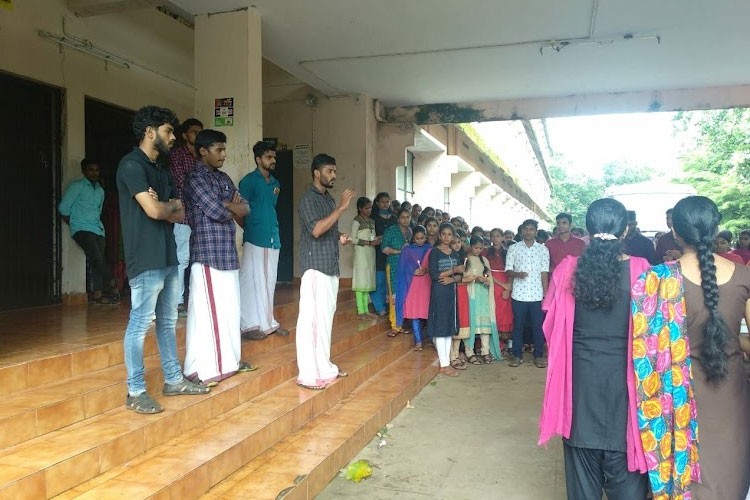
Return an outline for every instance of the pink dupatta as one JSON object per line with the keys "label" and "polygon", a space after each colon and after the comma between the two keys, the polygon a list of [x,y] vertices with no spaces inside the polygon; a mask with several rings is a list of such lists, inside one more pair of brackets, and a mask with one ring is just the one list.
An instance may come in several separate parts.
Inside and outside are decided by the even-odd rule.
{"label": "pink dupatta", "polygon": [[[573,326],[575,314],[575,299],[573,295],[573,280],[578,258],[570,255],[557,265],[551,277],[548,291],[541,307],[547,312],[543,328],[548,347],[548,365],[544,398],[540,418],[540,432],[538,444],[543,446],[555,435],[569,438],[572,424],[572,352]],[[638,427],[635,376],[632,360],[632,336],[633,326],[631,317],[629,322],[630,340],[628,347],[627,379],[628,399],[628,414],[626,435],[628,470],[643,473],[648,471]],[[630,268],[631,286],[650,266],[647,260],[639,257],[630,257]]]}

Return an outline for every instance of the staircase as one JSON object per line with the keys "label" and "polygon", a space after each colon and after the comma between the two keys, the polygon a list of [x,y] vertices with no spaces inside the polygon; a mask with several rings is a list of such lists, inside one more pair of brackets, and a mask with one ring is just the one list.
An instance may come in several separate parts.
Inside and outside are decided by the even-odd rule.
{"label": "staircase", "polygon": [[[264,341],[243,341],[243,357],[260,366],[257,371],[239,374],[222,382],[206,396],[161,397],[163,380],[154,337],[150,332],[146,340],[146,378],[149,391],[166,409],[157,415],[138,415],[124,407],[126,390],[121,337],[125,325],[120,323],[108,342],[85,349],[65,352],[0,367],[0,380],[9,381],[16,377],[24,383],[3,386],[0,410],[0,498],[19,499],[140,499],[302,499],[313,498],[437,372],[436,356],[433,350],[413,353],[411,336],[386,337],[387,324],[379,320],[357,321],[352,290],[340,290],[331,349],[333,361],[350,374],[321,392],[296,387],[295,332],[291,327],[289,337],[272,336]],[[297,299],[275,307],[276,318],[285,326],[295,325],[298,308]],[[179,321],[177,335],[180,354],[184,358],[184,321]]]}

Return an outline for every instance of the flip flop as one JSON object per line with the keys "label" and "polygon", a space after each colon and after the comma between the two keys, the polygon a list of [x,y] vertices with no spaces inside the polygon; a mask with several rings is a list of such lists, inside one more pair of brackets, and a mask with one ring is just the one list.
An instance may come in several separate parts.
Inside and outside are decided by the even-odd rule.
{"label": "flip flop", "polygon": [[297,385],[300,387],[305,388],[311,390],[322,390],[326,388],[326,386],[320,386],[308,385],[297,382]]}

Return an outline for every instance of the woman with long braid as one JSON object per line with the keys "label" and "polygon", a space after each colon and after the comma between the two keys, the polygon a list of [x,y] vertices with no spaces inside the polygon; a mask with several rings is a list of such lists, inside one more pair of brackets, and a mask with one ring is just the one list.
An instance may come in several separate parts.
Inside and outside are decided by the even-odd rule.
{"label": "woman with long braid", "polygon": [[673,211],[673,227],[676,241],[684,251],[679,261],[657,265],[634,286],[634,345],[633,354],[639,400],[639,419],[643,446],[649,466],[649,476],[655,500],[690,497],[694,500],[732,500],[745,498],[750,482],[750,392],[743,364],[742,350],[747,350],[747,339],[739,336],[741,318],[750,318],[750,270],[711,253],[721,216],[716,205],[708,198],[693,195],[678,202]]}

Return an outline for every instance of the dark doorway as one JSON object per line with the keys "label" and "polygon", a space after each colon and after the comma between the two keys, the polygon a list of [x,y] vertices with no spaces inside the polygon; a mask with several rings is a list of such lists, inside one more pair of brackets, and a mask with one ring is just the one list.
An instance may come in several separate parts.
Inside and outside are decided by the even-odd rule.
{"label": "dark doorway", "polygon": [[293,232],[294,222],[293,217],[294,213],[293,200],[293,152],[289,150],[278,150],[276,167],[274,174],[280,184],[280,191],[276,209],[279,226],[281,245],[277,275],[277,281],[283,283],[291,283],[293,279],[293,260],[294,253]]}
{"label": "dark doorway", "polygon": [[122,243],[119,213],[119,203],[116,182],[116,172],[120,159],[132,149],[136,142],[132,129],[134,111],[122,108],[86,97],[85,104],[85,140],[86,158],[95,159],[100,163],[102,185],[105,191],[105,198],[102,216],[105,232],[106,257],[114,276],[122,287],[126,279],[125,267],[122,254]]}
{"label": "dark doorway", "polygon": [[59,218],[55,214],[60,198],[61,150],[61,90],[13,76],[0,73],[0,148],[4,153],[3,170],[4,182],[0,184],[0,211],[3,215],[3,222],[0,226],[0,298],[0,310],[56,304],[61,300],[61,258]]}

